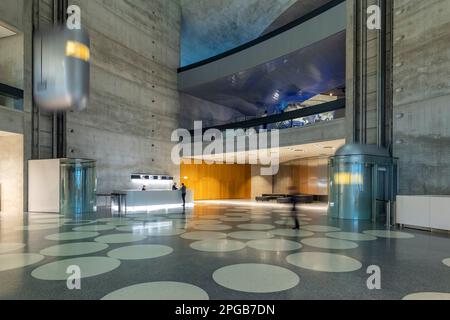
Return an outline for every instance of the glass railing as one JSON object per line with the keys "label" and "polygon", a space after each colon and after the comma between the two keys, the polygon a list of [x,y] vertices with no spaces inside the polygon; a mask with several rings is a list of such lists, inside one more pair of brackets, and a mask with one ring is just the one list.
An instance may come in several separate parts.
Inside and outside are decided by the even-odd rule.
{"label": "glass railing", "polygon": [[23,99],[24,95],[23,90],[14,87],[1,83],[0,84],[0,106],[20,111],[23,111]]}

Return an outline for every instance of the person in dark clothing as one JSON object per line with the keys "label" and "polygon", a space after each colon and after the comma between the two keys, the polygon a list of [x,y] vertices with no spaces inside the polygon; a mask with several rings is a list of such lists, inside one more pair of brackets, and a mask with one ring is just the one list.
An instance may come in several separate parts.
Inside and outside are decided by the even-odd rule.
{"label": "person in dark clothing", "polygon": [[187,189],[184,183],[182,183],[181,187],[180,191],[181,190],[182,197],[183,203],[183,207],[185,207],[186,203],[186,197]]}
{"label": "person in dark clothing", "polygon": [[295,224],[293,229],[295,230],[299,230],[300,228],[299,220],[297,214],[297,202],[298,204],[297,190],[294,186],[290,186],[292,187],[289,187],[289,197],[292,204],[292,207],[291,216],[293,219]]}
{"label": "person in dark clothing", "polygon": [[174,191],[178,190],[177,183],[174,183],[172,187],[173,192]]}

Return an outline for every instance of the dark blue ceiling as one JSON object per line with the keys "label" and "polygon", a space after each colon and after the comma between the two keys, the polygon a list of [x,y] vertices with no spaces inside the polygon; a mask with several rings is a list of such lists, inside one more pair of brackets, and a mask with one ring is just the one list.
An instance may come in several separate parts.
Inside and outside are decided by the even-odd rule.
{"label": "dark blue ceiling", "polygon": [[260,115],[265,109],[271,112],[282,110],[288,103],[303,102],[315,95],[328,92],[333,89],[345,87],[345,75],[346,49],[345,32],[341,32],[307,47],[253,68],[194,87],[187,89],[185,93],[231,108],[238,112],[248,116]]}

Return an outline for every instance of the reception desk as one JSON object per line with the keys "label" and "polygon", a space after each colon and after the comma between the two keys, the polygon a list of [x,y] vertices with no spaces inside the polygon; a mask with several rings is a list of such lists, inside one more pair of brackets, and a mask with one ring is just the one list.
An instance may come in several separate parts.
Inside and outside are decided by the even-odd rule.
{"label": "reception desk", "polygon": [[[130,213],[137,212],[145,212],[164,209],[177,208],[182,207],[182,198],[181,191],[163,190],[151,190],[147,191],[133,190],[120,190],[114,192],[118,194],[122,194],[125,198],[126,212]],[[186,207],[192,207],[194,204],[193,192],[191,190],[187,190],[186,199]]]}

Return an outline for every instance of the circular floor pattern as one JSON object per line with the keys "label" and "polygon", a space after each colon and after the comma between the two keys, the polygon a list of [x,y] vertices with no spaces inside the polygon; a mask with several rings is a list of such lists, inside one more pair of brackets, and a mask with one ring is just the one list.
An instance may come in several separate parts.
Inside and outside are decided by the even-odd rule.
{"label": "circular floor pattern", "polygon": [[342,250],[353,249],[358,247],[358,244],[356,243],[345,240],[334,239],[328,238],[309,238],[302,240],[302,244],[312,247],[314,247],[324,249]]}
{"label": "circular floor pattern", "polygon": [[361,233],[345,232],[334,232],[332,233],[327,233],[326,236],[331,238],[343,240],[354,241],[372,241],[377,240],[377,237]]}
{"label": "circular floor pattern", "polygon": [[241,250],[245,248],[246,244],[242,242],[234,240],[224,239],[214,239],[208,240],[199,241],[191,243],[190,247],[195,250],[207,252],[229,252]]}
{"label": "circular floor pattern", "polygon": [[[283,219],[285,220],[281,220],[275,221],[275,224],[279,225],[284,226],[294,227],[295,225],[294,219]],[[301,226],[305,226],[309,224],[308,222],[304,222],[299,220],[300,227]]]}
{"label": "circular floor pattern", "polygon": [[119,223],[131,220],[129,218],[121,217],[112,217],[110,218],[104,218],[98,219],[95,221],[100,222],[109,222],[113,223],[117,222]]}
{"label": "circular floor pattern", "polygon": [[45,257],[39,254],[26,253],[21,254],[8,254],[0,255],[0,272],[5,271],[21,268],[37,263],[43,260]]}
{"label": "circular floor pattern", "polygon": [[429,292],[418,292],[420,293],[416,293],[405,296],[402,300],[412,300],[423,301],[427,300],[438,301],[444,301],[450,300],[450,293]]}
{"label": "circular floor pattern", "polygon": [[256,215],[250,216],[250,219],[256,221],[271,220],[272,218],[271,216],[259,215]]}
{"label": "circular floor pattern", "polygon": [[251,220],[250,218],[244,217],[238,218],[240,217],[226,217],[219,219],[224,222],[247,222]]}
{"label": "circular floor pattern", "polygon": [[291,289],[299,284],[300,280],[299,276],[293,272],[287,269],[282,267],[264,264],[252,264],[240,264],[227,266],[217,270],[213,274],[214,281],[220,285],[226,288],[238,291],[252,293],[268,293],[279,292]]}
{"label": "circular floor pattern", "polygon": [[174,250],[172,248],[164,245],[136,245],[132,246],[129,246],[116,249],[111,251],[107,254],[109,257],[121,260],[136,260],[151,259],[160,257],[171,254]]}
{"label": "circular floor pattern", "polygon": [[78,256],[90,254],[105,250],[109,246],[106,244],[95,242],[81,242],[79,243],[71,243],[53,246],[40,251],[40,254],[47,256],[58,257]]}
{"label": "circular floor pattern", "polygon": [[32,225],[16,227],[15,230],[18,231],[37,231],[54,229],[58,229],[62,226],[59,224],[35,224],[37,225]]}
{"label": "circular floor pattern", "polygon": [[310,237],[314,235],[314,233],[309,231],[302,230],[284,229],[275,229],[277,230],[272,230],[268,232],[271,234],[277,236],[292,237],[301,238],[306,237]]}
{"label": "circular floor pattern", "polygon": [[374,237],[386,238],[405,239],[409,239],[414,238],[414,235],[408,233],[396,231],[384,230],[367,230],[362,233],[369,235],[376,236]]}
{"label": "circular floor pattern", "polygon": [[123,243],[136,242],[144,240],[147,238],[145,235],[139,235],[130,233],[128,234],[114,234],[102,236],[93,239],[97,242],[109,244],[118,244]]}
{"label": "circular floor pattern", "polygon": [[19,250],[25,247],[27,245],[23,243],[0,243],[0,254],[2,254],[14,251]]}
{"label": "circular floor pattern", "polygon": [[55,241],[66,241],[79,240],[97,237],[101,234],[97,232],[66,232],[64,233],[58,233],[46,236],[45,239]]}
{"label": "circular floor pattern", "polygon": [[240,229],[250,230],[265,231],[274,229],[276,228],[272,225],[264,224],[243,224],[236,226]]}
{"label": "circular floor pattern", "polygon": [[177,301],[182,300],[209,300],[208,294],[202,289],[196,286],[190,284],[177,282],[151,282],[149,283],[144,283],[122,288],[111,293],[102,298],[102,300],[155,300],[168,301],[173,300]]}
{"label": "circular floor pattern", "polygon": [[63,224],[66,226],[72,226],[83,225],[87,225],[92,224],[97,222],[93,220],[77,220],[79,221],[74,220],[76,221],[66,222]]}
{"label": "circular floor pattern", "polygon": [[450,267],[450,258],[446,259],[445,258],[442,262],[443,264],[449,267]]}
{"label": "circular floor pattern", "polygon": [[309,222],[314,220],[311,218],[300,218],[300,221]]}
{"label": "circular floor pattern", "polygon": [[196,232],[190,232],[182,234],[181,236],[183,239],[194,240],[204,240],[219,239],[223,239],[227,237],[227,234],[218,232],[198,231]]}
{"label": "circular floor pattern", "polygon": [[115,225],[110,225],[106,224],[108,225],[90,225],[77,227],[73,228],[73,231],[86,232],[97,232],[114,230],[116,228]]}
{"label": "circular floor pattern", "polygon": [[224,217],[223,215],[216,215],[210,214],[212,215],[200,215],[199,218],[202,219],[220,219]]}
{"label": "circular floor pattern", "polygon": [[239,231],[237,232],[233,232],[228,234],[229,237],[240,240],[253,240],[268,239],[273,238],[273,235],[267,232],[261,231]]}
{"label": "circular floor pattern", "polygon": [[263,251],[274,251],[278,252],[287,251],[292,251],[297,250],[302,248],[302,245],[300,243],[288,240],[280,239],[264,239],[260,240],[255,240],[247,242],[247,246],[251,248]]}
{"label": "circular floor pattern", "polygon": [[66,272],[70,266],[78,266],[81,271],[80,278],[86,278],[95,276],[109,272],[119,267],[121,262],[119,260],[107,257],[82,257],[80,258],[75,258],[57,261],[44,265],[33,270],[31,274],[34,278],[42,280],[67,280],[70,275]]}
{"label": "circular floor pattern", "polygon": [[219,220],[192,220],[191,223],[195,225],[211,225],[222,224],[223,222]]}
{"label": "circular floor pattern", "polygon": [[342,230],[339,228],[329,226],[319,225],[308,225],[304,227],[301,228],[307,230],[307,231],[324,233],[327,232],[337,232]]}
{"label": "circular floor pattern", "polygon": [[247,213],[225,213],[225,216],[230,217],[239,217],[237,218],[241,217],[241,218],[245,217],[249,217],[249,214]]}
{"label": "circular floor pattern", "polygon": [[350,272],[358,270],[363,266],[358,260],[342,255],[328,253],[318,252],[302,252],[287,256],[287,262],[298,267],[310,270],[322,272],[338,273],[345,272]]}
{"label": "circular floor pattern", "polygon": [[186,230],[178,228],[153,228],[145,230],[144,234],[151,237],[168,236],[174,236],[183,234],[187,231]]}
{"label": "circular floor pattern", "polygon": [[224,231],[232,229],[232,227],[227,225],[221,224],[217,225],[194,225],[193,228],[197,230],[206,231]]}

